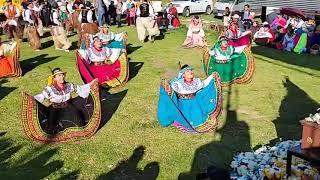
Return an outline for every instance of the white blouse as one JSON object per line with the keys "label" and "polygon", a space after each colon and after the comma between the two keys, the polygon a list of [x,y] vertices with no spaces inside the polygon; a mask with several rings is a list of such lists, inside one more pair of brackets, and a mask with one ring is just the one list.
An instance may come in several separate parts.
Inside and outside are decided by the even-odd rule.
{"label": "white blouse", "polygon": [[71,93],[75,92],[76,93],[81,97],[84,98],[88,97],[90,92],[90,84],[81,85],[81,86],[73,84],[74,83],[66,83],[65,85],[65,89],[62,91],[57,90],[54,86],[49,86],[45,87],[41,94],[39,94],[33,97],[42,104],[46,98],[47,99],[52,103],[62,103],[67,101],[71,99]]}
{"label": "white blouse", "polygon": [[192,83],[193,84],[187,84],[185,83],[183,78],[179,80],[175,81],[171,84],[172,89],[176,92],[180,94],[191,94],[195,93],[200,90],[207,86],[210,83],[213,78],[213,77],[211,74],[206,80],[202,81],[198,78],[195,78]]}
{"label": "white blouse", "polygon": [[93,47],[88,49],[87,50],[87,57],[90,61],[91,62],[104,62],[111,54],[111,50],[108,48],[102,48],[102,50],[100,51],[96,51]]}

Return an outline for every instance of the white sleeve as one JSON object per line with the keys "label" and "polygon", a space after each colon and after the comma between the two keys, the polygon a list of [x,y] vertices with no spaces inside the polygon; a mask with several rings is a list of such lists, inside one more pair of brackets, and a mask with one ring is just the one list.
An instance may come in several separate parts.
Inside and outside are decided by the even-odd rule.
{"label": "white sleeve", "polygon": [[208,53],[212,56],[216,55],[215,49],[213,49]]}
{"label": "white sleeve", "polygon": [[204,80],[203,83],[203,88],[209,85],[209,84],[213,79],[213,74],[212,74],[208,77],[206,77],[208,78]]}
{"label": "white sleeve", "polygon": [[89,23],[93,23],[93,13],[90,9],[87,14],[87,20]]}
{"label": "white sleeve", "polygon": [[73,13],[72,3],[71,5],[70,2],[67,6],[67,10],[71,13]]}
{"label": "white sleeve", "polygon": [[139,17],[140,17],[141,12],[139,6],[136,11],[136,16]]}
{"label": "white sleeve", "polygon": [[149,5],[149,15],[150,17],[154,17],[155,15],[154,9],[152,5],[150,3]]}
{"label": "white sleeve", "polygon": [[25,10],[25,20],[31,24],[35,23],[33,22],[35,21],[31,20],[30,16],[31,18],[31,10],[27,10],[26,12]]}
{"label": "white sleeve", "polygon": [[45,99],[49,99],[48,89],[47,91],[46,89],[42,91],[43,92],[35,96],[34,97],[38,102],[43,103]]}
{"label": "white sleeve", "polygon": [[81,25],[82,21],[82,10],[79,14],[78,19],[78,20]]}
{"label": "white sleeve", "polygon": [[76,86],[76,90],[75,90],[78,95],[83,98],[85,98],[89,96],[90,92],[90,84],[86,84],[84,85],[80,85],[82,86],[78,85]]}
{"label": "white sleeve", "polygon": [[56,12],[54,12],[52,16],[53,22],[58,25],[60,25],[60,21],[58,19],[58,13]]}

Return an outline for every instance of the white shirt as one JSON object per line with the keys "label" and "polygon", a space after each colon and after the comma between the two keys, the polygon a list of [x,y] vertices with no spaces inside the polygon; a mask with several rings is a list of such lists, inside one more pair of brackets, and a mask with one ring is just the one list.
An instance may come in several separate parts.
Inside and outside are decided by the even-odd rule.
{"label": "white shirt", "polygon": [[87,14],[87,19],[88,23],[93,23],[93,11],[91,10],[89,10]]}
{"label": "white shirt", "polygon": [[110,2],[110,0],[103,0],[104,5],[105,4],[107,8],[109,8]]}
{"label": "white shirt", "polygon": [[190,94],[195,93],[209,85],[209,84],[213,78],[213,75],[210,75],[208,78],[203,81],[202,81],[198,78],[194,78],[193,82],[190,85],[185,83],[183,78],[177,81],[174,81],[171,85],[172,89],[176,92],[180,94]]}
{"label": "white shirt", "polygon": [[61,25],[61,24],[58,18],[59,18],[58,12],[56,11],[54,11],[52,15],[52,21],[57,25]]}
{"label": "white shirt", "polygon": [[43,91],[39,94],[33,97],[42,104],[46,98],[47,99],[52,103],[60,103],[68,101],[70,98],[71,100],[71,93],[75,92],[76,93],[81,97],[84,98],[88,97],[90,92],[90,84],[86,84],[81,86],[72,84],[73,83],[66,83],[64,91],[59,91],[53,86],[49,86],[45,87]]}
{"label": "white shirt", "polygon": [[34,6],[33,9],[34,11],[39,12],[41,11],[43,6],[41,4],[38,8],[38,6]]}
{"label": "white shirt", "polygon": [[98,52],[100,51],[95,51],[93,47],[86,50],[88,51],[86,53],[88,58],[90,62],[104,62],[111,54],[111,50],[108,48],[102,48],[102,51]]}
{"label": "white shirt", "polygon": [[24,21],[29,22],[27,23],[33,24],[34,22],[31,18],[31,11],[32,10],[28,9],[26,11],[25,9],[24,16]]}
{"label": "white shirt", "polygon": [[74,12],[73,8],[73,4],[72,3],[68,3],[67,5],[67,9],[69,13],[73,13]]}

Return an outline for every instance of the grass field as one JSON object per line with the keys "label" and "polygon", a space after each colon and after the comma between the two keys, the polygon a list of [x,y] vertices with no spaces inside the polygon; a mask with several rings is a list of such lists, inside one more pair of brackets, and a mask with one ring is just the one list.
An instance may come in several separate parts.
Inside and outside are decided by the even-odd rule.
{"label": "grass field", "polygon": [[[0,99],[0,179],[144,179],[148,180],[157,179],[165,180],[182,179],[192,179],[192,175],[212,164],[227,167],[234,153],[253,149],[262,144],[272,143],[280,139],[299,139],[301,135],[301,128],[298,121],[312,112],[319,106],[320,92],[317,88],[320,83],[320,65],[319,56],[294,54],[261,47],[252,47],[256,62],[256,72],[251,83],[246,85],[235,85],[223,89],[224,107],[217,132],[197,135],[184,134],[173,128],[161,128],[156,118],[159,84],[162,77],[172,77],[178,70],[178,61],[190,64],[194,67],[198,76],[205,78],[201,65],[202,49],[182,49],[180,46],[185,37],[186,29],[168,33],[165,38],[154,43],[147,43],[143,44],[138,42],[136,32],[133,27],[125,27],[118,29],[113,27],[113,31],[127,31],[129,35],[130,80],[124,88],[114,90],[108,94],[104,92],[106,99],[103,103],[104,111],[108,113],[107,123],[92,138],[78,142],[52,145],[39,144],[27,139],[23,132],[20,115],[21,109],[21,92],[25,91],[34,95],[40,92],[46,84],[47,77],[50,73],[49,68],[59,67],[68,72],[67,77],[68,81],[82,84],[81,79],[75,65],[75,56],[74,52],[55,51],[51,37],[42,38],[44,49],[39,52],[32,51],[24,42],[21,51],[21,63],[24,74],[21,78],[1,79]],[[208,32],[209,42],[212,45],[216,38],[215,32]],[[75,41],[75,36],[70,38]]]}

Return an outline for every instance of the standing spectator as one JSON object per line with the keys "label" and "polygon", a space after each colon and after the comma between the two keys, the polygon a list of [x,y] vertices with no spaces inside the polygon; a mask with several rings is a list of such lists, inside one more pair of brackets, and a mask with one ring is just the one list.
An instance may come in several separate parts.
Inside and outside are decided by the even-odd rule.
{"label": "standing spectator", "polygon": [[247,3],[244,7],[244,11],[242,15],[242,22],[245,30],[250,29],[251,25],[252,25],[252,21],[254,17],[254,16],[253,12],[250,11],[250,7]]}
{"label": "standing spectator", "polygon": [[223,23],[225,30],[227,30],[230,23],[231,18],[231,14],[230,9],[229,7],[226,7],[224,12],[223,15]]}
{"label": "standing spectator", "polygon": [[103,0],[105,12],[104,17],[105,15],[105,20],[106,24],[110,25],[110,8],[109,7],[112,1],[110,0]]}
{"label": "standing spectator", "polygon": [[119,28],[121,25],[121,21],[123,4],[121,0],[118,0],[116,7],[116,16],[117,14],[116,21]]}
{"label": "standing spectator", "polygon": [[170,28],[178,29],[180,25],[180,22],[178,18],[178,13],[176,8],[175,5],[174,6],[171,2],[169,5],[168,13],[168,17],[167,15],[169,22],[170,26],[172,27]]}
{"label": "standing spectator", "polygon": [[[117,16],[116,12],[116,8],[114,4],[114,1],[111,1],[109,7],[110,21],[112,20],[112,24],[116,24],[116,16]],[[111,25],[111,22],[110,23]]]}
{"label": "standing spectator", "polygon": [[50,20],[51,14],[50,16],[51,12],[51,6],[48,2],[47,0],[44,0],[44,2],[41,12],[40,18],[42,19],[44,27],[48,27],[51,23],[51,18]]}
{"label": "standing spectator", "polygon": [[95,4],[97,12],[98,19],[98,23],[100,27],[101,26],[104,24],[105,10],[105,6],[102,0],[96,0],[96,4]]}
{"label": "standing spectator", "polygon": [[130,26],[131,25],[135,25],[136,13],[136,9],[135,9],[133,4],[131,4],[131,6],[128,10],[129,17],[128,20],[128,25]]}

